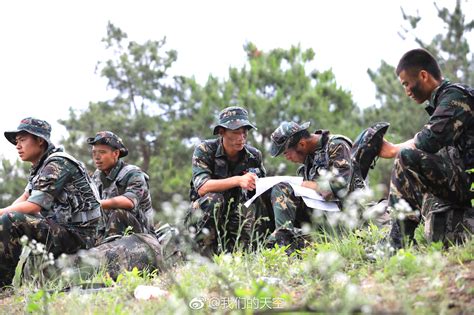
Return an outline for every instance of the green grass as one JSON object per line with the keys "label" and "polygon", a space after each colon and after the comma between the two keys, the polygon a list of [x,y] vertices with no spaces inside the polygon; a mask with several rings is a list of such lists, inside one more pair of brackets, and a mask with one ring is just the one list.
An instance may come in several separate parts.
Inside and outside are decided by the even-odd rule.
{"label": "green grass", "polygon": [[[144,314],[229,313],[255,313],[265,311],[314,311],[343,314],[364,313],[397,312],[412,314],[439,314],[473,313],[474,309],[472,298],[474,294],[474,241],[444,249],[438,244],[418,244],[392,254],[376,246],[387,232],[371,225],[362,229],[337,235],[322,232],[313,236],[315,242],[303,250],[288,257],[285,253],[285,248],[259,249],[255,252],[247,253],[240,251],[229,254],[221,254],[209,259],[190,255],[188,260],[163,273],[134,270],[122,273],[115,281],[102,272],[89,281],[103,284],[105,288],[96,290],[73,289],[67,292],[61,292],[59,284],[47,283],[40,286],[36,283],[25,284],[14,291],[5,291],[0,302],[0,313],[25,314]],[[156,286],[169,292],[165,297],[149,300],[136,300],[133,291],[139,285]]]}

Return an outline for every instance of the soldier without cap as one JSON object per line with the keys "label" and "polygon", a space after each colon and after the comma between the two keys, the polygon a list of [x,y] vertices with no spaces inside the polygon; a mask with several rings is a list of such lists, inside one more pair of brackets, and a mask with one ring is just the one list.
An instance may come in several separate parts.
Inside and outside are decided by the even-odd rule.
{"label": "soldier without cap", "polygon": [[[261,152],[246,143],[249,130],[256,127],[248,119],[248,112],[240,107],[228,107],[220,112],[218,124],[214,128],[213,135],[219,135],[218,139],[206,140],[196,147],[192,158],[191,207],[187,215],[185,222],[188,228],[194,232],[202,253],[208,255],[223,250],[231,251],[242,246],[247,250],[250,244],[255,220],[259,225],[261,217],[268,215],[267,214],[261,197],[248,209],[242,204],[253,195],[256,185],[256,178],[265,176],[265,169],[263,165]],[[236,244],[238,239],[241,244]]]}
{"label": "soldier without cap", "polygon": [[51,126],[46,121],[33,118],[24,118],[16,130],[3,133],[8,141],[15,145],[21,160],[32,163],[27,185],[24,192],[12,205],[0,210],[0,287],[11,282],[15,267],[18,262],[21,249],[20,238],[25,235],[30,239],[45,244],[46,251],[51,252],[56,257],[63,253],[69,254],[74,253],[81,249],[88,249],[95,245],[99,220],[101,212],[98,196],[94,191],[95,188],[82,163],[53,145],[50,140]]}
{"label": "soldier without cap", "polygon": [[[423,49],[413,49],[403,55],[396,69],[396,73],[407,95],[419,104],[427,103],[426,110],[429,115],[429,121],[412,139],[395,145],[385,140],[379,155],[384,158],[395,158],[391,177],[389,199],[389,208],[393,211],[403,205],[402,199],[418,214],[411,214],[402,219],[394,220],[390,234],[391,244],[398,249],[406,245],[406,240],[413,241],[415,229],[422,220],[431,216],[434,212],[438,212],[441,222],[438,231],[427,233],[441,241],[448,232],[455,230],[465,215],[464,226],[460,230],[474,231],[474,223],[472,217],[466,217],[467,211],[474,197],[474,191],[469,189],[473,187],[474,173],[467,173],[474,170],[474,121],[473,117],[474,99],[474,90],[465,85],[454,84],[443,78],[438,62],[429,52]],[[450,202],[450,210],[444,213],[425,207],[427,200],[436,197],[441,203]]]}
{"label": "soldier without cap", "polygon": [[121,158],[128,155],[128,150],[121,139],[115,134],[109,131],[100,131],[95,136],[87,139],[87,143],[92,146],[92,157],[97,168],[93,175],[93,178],[98,188],[101,198],[100,202],[105,214],[105,230],[101,231],[103,238],[115,235],[122,235],[128,227],[132,227],[132,232],[137,233],[148,233],[153,232],[153,212],[148,184],[148,175],[137,166],[125,163]]}

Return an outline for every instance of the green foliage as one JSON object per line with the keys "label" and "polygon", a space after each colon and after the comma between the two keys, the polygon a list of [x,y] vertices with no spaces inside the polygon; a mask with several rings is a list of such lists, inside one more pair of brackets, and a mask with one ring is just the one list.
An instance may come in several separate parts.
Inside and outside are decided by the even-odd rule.
{"label": "green foliage", "polygon": [[69,136],[62,141],[67,151],[84,161],[88,162],[89,169],[93,168],[86,139],[101,130],[109,130],[119,135],[129,149],[129,155],[125,158],[127,162],[137,165],[150,174],[150,184],[153,201],[169,199],[173,193],[184,193],[187,183],[186,172],[190,173],[189,149],[183,141],[183,129],[174,124],[183,111],[181,103],[174,100],[180,98],[181,77],[170,78],[167,73],[178,56],[175,50],[163,51],[166,42],[165,38],[158,41],[149,40],[143,43],[128,40],[127,34],[110,22],[107,27],[107,37],[103,39],[106,49],[112,58],[98,63],[97,68],[102,77],[107,78],[108,86],[116,95],[110,100],[90,103],[89,108],[81,112],[70,109],[70,118],[59,121],[69,130]]}
{"label": "green foliage", "polygon": [[[415,34],[414,37],[417,44],[433,53],[438,60],[441,68],[445,77],[453,81],[460,82],[473,86],[474,84],[474,55],[470,54],[470,47],[466,34],[472,31],[474,27],[474,20],[466,21],[466,16],[463,9],[461,0],[457,0],[451,11],[448,7],[440,8],[435,1],[434,5],[437,11],[438,18],[445,24],[443,29],[448,31],[436,35],[429,42]],[[416,31],[418,24],[424,22],[418,11],[416,16],[407,14],[402,10],[404,20],[410,22],[410,28],[405,30],[405,33]]]}
{"label": "green foliage", "polygon": [[[412,37],[419,46],[428,50],[437,58],[444,76],[452,81],[474,85],[474,55],[470,53],[470,48],[466,35],[474,28],[474,20],[466,22],[462,7],[461,1],[457,0],[453,9],[441,8],[434,2],[439,18],[443,25],[443,33],[438,34],[429,42],[421,38],[417,28],[419,24],[425,22],[421,14],[415,16],[408,14],[402,9],[402,17],[407,24],[401,34],[402,38]],[[428,120],[428,116],[421,105],[416,104],[406,96],[395,73],[395,65],[391,65],[382,60],[378,70],[368,69],[368,74],[376,87],[376,97],[379,104],[363,110],[363,117],[364,125],[370,125],[378,121],[386,121],[392,123],[385,138],[394,143],[399,143],[412,138],[423,126]],[[375,179],[372,184],[382,183],[388,186],[391,162],[380,163],[375,170],[371,172],[371,176]]]}
{"label": "green foliage", "polygon": [[24,188],[26,184],[25,179],[29,171],[29,163],[23,163],[17,159],[14,163],[7,159],[1,159],[0,176],[0,207],[5,207],[11,204],[24,192]]}
{"label": "green foliage", "polygon": [[[472,265],[473,241],[453,247],[448,251],[441,251],[433,247],[410,248],[400,251],[394,255],[381,257],[378,263],[368,259],[360,253],[381,241],[385,235],[383,231],[372,225],[338,236],[333,234],[321,235],[315,243],[301,251],[299,256],[287,256],[284,248],[261,249],[252,253],[238,252],[217,255],[211,260],[190,255],[187,262],[163,274],[134,269],[123,273],[115,280],[97,274],[93,283],[100,282],[107,284],[106,288],[90,293],[76,288],[66,293],[60,293],[61,288],[46,284],[52,291],[38,290],[31,286],[24,286],[17,289],[17,294],[26,298],[9,300],[11,310],[20,309],[32,312],[75,313],[79,310],[84,313],[103,313],[112,314],[212,312],[226,313],[236,311],[250,313],[262,311],[315,311],[323,313],[351,314],[355,312],[380,313],[389,309],[393,312],[410,312],[413,308],[418,313],[440,313],[449,312],[449,303],[452,298],[446,293],[453,290],[465,295],[472,294],[469,269]],[[164,297],[148,301],[133,299],[133,293],[138,285],[153,285],[169,293]],[[472,302],[458,300],[457,305],[461,311],[472,309]]]}
{"label": "green foliage", "polygon": [[[256,122],[258,130],[252,131],[250,142],[262,151],[269,175],[286,173],[293,174],[297,167],[283,159],[268,159],[268,151],[270,144],[270,135],[278,126],[281,122],[294,120],[299,122],[310,121],[312,130],[321,129],[328,129],[335,133],[343,133],[350,137],[354,138],[360,129],[358,122],[358,110],[352,100],[351,94],[338,86],[332,70],[322,72],[310,68],[315,54],[312,49],[303,49],[299,46],[293,46],[288,49],[273,49],[267,52],[259,50],[255,44],[249,43],[243,46],[247,57],[247,64],[240,68],[230,67],[229,72],[229,79],[219,80],[211,76],[205,86],[201,91],[201,105],[206,112],[215,116],[222,108],[232,105],[241,106],[248,109],[251,121]],[[200,139],[209,137],[210,132],[205,130],[197,135]],[[207,116],[206,122],[213,122],[212,116]],[[197,112],[202,113],[201,108],[197,107]]]}
{"label": "green foliage", "polygon": [[[100,130],[110,130],[122,137],[130,152],[127,161],[140,166],[150,174],[153,204],[169,200],[175,194],[187,196],[191,174],[191,157],[195,144],[204,139],[213,137],[211,129],[220,110],[233,104],[248,108],[251,120],[257,123],[259,129],[251,133],[250,142],[262,151],[265,158],[269,145],[270,135],[283,120],[311,121],[314,129],[319,128],[329,129],[335,133],[345,133],[350,137],[355,137],[357,130],[357,109],[353,103],[351,94],[339,88],[331,71],[320,72],[309,67],[315,55],[311,49],[303,50],[298,45],[287,49],[274,49],[263,53],[251,42],[243,46],[247,56],[247,64],[241,68],[230,67],[228,79],[220,79],[210,76],[205,85],[201,86],[192,78],[179,77],[169,78],[167,72],[177,58],[176,52],[172,50],[163,52],[165,40],[139,43],[129,40],[126,33],[109,23],[104,41],[107,51],[113,53],[111,59],[99,62],[98,69],[101,75],[107,79],[109,88],[116,92],[116,96],[107,101],[91,103],[86,111],[80,112],[71,109],[69,118],[60,121],[69,131],[68,138],[62,139],[67,151],[88,163],[89,167],[93,168],[85,140]],[[284,173],[294,173],[296,166],[281,159],[267,160],[269,174]]]}

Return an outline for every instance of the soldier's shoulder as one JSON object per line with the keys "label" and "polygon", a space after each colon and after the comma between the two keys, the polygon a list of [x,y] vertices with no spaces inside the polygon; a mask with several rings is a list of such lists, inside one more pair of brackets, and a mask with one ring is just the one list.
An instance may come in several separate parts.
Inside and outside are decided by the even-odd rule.
{"label": "soldier's shoulder", "polygon": [[256,157],[259,158],[263,155],[262,154],[260,150],[248,144],[245,144],[245,146],[246,150]]}
{"label": "soldier's shoulder", "polygon": [[50,167],[72,170],[77,168],[76,164],[74,162],[63,156],[50,156],[43,162],[45,168]]}
{"label": "soldier's shoulder", "polygon": [[209,140],[204,140],[199,144],[196,147],[194,153],[197,154],[203,155],[207,154],[211,152],[215,152],[217,149],[219,143],[218,139],[207,139]]}
{"label": "soldier's shoulder", "polygon": [[440,97],[445,98],[453,99],[464,98],[467,96],[469,97],[470,96],[473,100],[474,98],[474,88],[471,87],[467,85],[458,83],[450,83],[445,86],[441,92]]}
{"label": "soldier's shoulder", "polygon": [[349,146],[351,148],[353,143],[351,139],[346,136],[338,134],[336,134],[331,136],[329,142],[332,144],[344,144]]}

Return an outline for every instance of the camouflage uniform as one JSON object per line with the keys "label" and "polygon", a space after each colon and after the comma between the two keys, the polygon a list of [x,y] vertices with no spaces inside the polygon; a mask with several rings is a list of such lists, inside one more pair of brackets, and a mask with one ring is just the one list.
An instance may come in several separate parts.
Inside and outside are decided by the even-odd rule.
{"label": "camouflage uniform", "polygon": [[[395,160],[391,178],[389,201],[389,207],[393,211],[401,199],[405,200],[413,210],[421,211],[424,218],[431,217],[429,211],[434,210],[423,207],[424,200],[431,197],[425,194],[431,194],[445,202],[451,202],[453,207],[464,209],[469,206],[473,194],[469,190],[471,180],[466,171],[474,165],[474,121],[472,113],[474,104],[474,97],[469,97],[465,91],[445,80],[443,83],[433,91],[428,105],[426,109],[430,116],[430,121],[415,137],[415,149],[402,149]],[[420,215],[410,215],[407,219],[394,221],[391,233],[391,238],[394,246],[402,247],[402,235],[412,238],[416,227],[420,221]],[[473,226],[469,227],[473,231]]]}
{"label": "camouflage uniform", "polygon": [[[153,232],[153,211],[148,183],[149,176],[138,167],[128,164],[119,159],[117,163],[110,171],[108,175],[104,172],[97,169],[93,175],[93,179],[97,186],[100,194],[101,199],[109,199],[118,196],[123,196],[131,200],[134,206],[133,209],[112,209],[104,210],[105,218],[105,226],[101,232],[103,238],[114,235],[122,235],[129,225],[134,233],[146,233]],[[98,144],[104,144],[120,151],[119,158],[126,156],[129,152],[119,137],[110,131],[99,131],[95,137],[88,138],[87,142],[91,145]]]}
{"label": "camouflage uniform", "polygon": [[[325,130],[318,130],[314,133],[322,136],[314,153],[308,155],[304,163],[298,170],[298,174],[302,176],[305,181],[317,181],[320,175],[320,170],[337,170],[338,176],[342,181],[336,179],[332,180],[328,183],[334,195],[339,196],[346,194],[351,178],[352,173],[350,152],[352,143],[348,138],[338,135],[330,135],[330,132]],[[280,183],[273,187],[271,193],[271,201],[275,217],[275,226],[277,229],[282,228],[294,229],[296,227],[301,227],[301,223],[310,223],[313,210],[305,205],[301,197],[296,197],[291,186],[286,183]],[[291,144],[294,136],[299,132],[308,128],[309,123],[306,123],[301,126],[293,122],[283,122],[275,131],[272,135],[272,156],[276,156],[285,151]]]}
{"label": "camouflage uniform", "polygon": [[22,130],[41,137],[48,142],[49,147],[40,160],[38,164],[33,166],[29,175],[28,183],[25,189],[29,194],[27,201],[37,204],[41,207],[40,214],[34,215],[12,212],[0,216],[0,285],[6,285],[11,279],[21,251],[20,239],[24,234],[31,240],[35,240],[46,245],[45,249],[56,257],[62,253],[74,253],[78,250],[90,248],[95,244],[99,219],[101,215],[101,211],[99,202],[91,184],[91,180],[82,164],[53,146],[49,140],[51,128],[47,122],[31,118],[25,118],[16,131],[5,132],[6,139],[16,144],[15,135]]}
{"label": "camouflage uniform", "polygon": [[[253,196],[254,192],[245,191],[239,186],[223,192],[211,192],[201,197],[196,192],[210,179],[223,179],[244,174],[248,172],[253,172],[259,177],[264,177],[266,172],[262,162],[262,153],[254,147],[246,144],[241,152],[241,157],[236,163],[227,159],[221,139],[206,140],[196,147],[192,159],[192,174],[190,198],[192,203],[185,220],[186,227],[195,233],[199,248],[202,253],[208,255],[222,250],[233,251],[239,240],[244,246],[248,246],[253,236],[253,231],[260,231],[262,234],[268,225],[260,220],[262,216],[268,216],[262,198],[258,198],[248,209],[242,204]],[[244,126],[255,127],[248,122],[248,113],[240,107],[230,107],[223,110],[220,115],[220,123],[213,129],[216,135],[219,126],[234,130]]]}
{"label": "camouflage uniform", "polygon": [[151,272],[156,270],[161,271],[165,270],[175,265],[178,261],[182,260],[182,256],[179,235],[177,229],[165,225],[160,228],[157,235],[135,233],[92,248],[88,250],[81,250],[74,254],[70,255],[62,255],[51,264],[45,267],[42,271],[42,277],[38,277],[38,273],[34,269],[34,253],[26,263],[23,270],[25,280],[36,279],[54,280],[65,276],[68,284],[80,284],[86,279],[94,277],[98,272],[105,273],[115,280],[119,275],[125,271],[130,271],[134,268]]}

